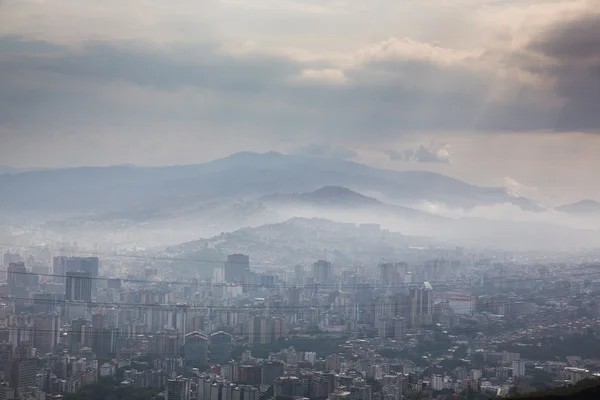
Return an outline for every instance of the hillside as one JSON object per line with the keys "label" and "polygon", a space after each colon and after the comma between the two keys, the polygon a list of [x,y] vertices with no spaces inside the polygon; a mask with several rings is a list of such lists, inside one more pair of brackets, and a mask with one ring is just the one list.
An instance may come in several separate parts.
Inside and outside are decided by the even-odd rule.
{"label": "hillside", "polygon": [[349,206],[377,206],[383,204],[378,200],[374,198],[368,197],[344,187],[338,186],[325,186],[312,192],[306,193],[278,194],[267,195],[259,199],[261,202],[269,204],[302,204],[309,205],[342,207]]}
{"label": "hillside", "polygon": [[575,203],[567,204],[557,207],[556,210],[564,213],[573,214],[581,214],[579,215],[588,214],[600,214],[600,203],[593,200],[583,200]]}
{"label": "hillside", "polygon": [[509,397],[510,399],[533,400],[595,400],[600,399],[600,381],[597,379],[590,379],[582,381],[575,385],[557,388],[548,391],[531,393],[526,395]]}
{"label": "hillside", "polygon": [[3,195],[0,199],[0,210],[28,211],[61,213],[68,212],[75,216],[129,211],[142,209],[159,212],[168,207],[192,207],[206,202],[237,198],[247,200],[274,193],[310,192],[326,186],[340,186],[363,193],[376,194],[395,204],[410,205],[424,201],[439,202],[454,207],[468,208],[482,204],[498,204],[511,203],[525,209],[536,207],[526,199],[511,196],[504,188],[478,187],[441,174],[423,171],[393,171],[378,169],[362,164],[341,160],[315,158],[271,152],[263,154],[244,152],[203,164],[159,167],[140,167],[126,166],[69,168],[0,175],[0,185],[3,189]]}

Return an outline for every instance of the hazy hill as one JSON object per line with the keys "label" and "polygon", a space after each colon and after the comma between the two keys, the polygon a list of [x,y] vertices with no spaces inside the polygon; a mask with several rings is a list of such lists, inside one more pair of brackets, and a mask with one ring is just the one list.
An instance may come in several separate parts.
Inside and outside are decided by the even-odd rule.
{"label": "hazy hill", "polygon": [[338,186],[325,186],[312,192],[306,193],[278,194],[273,194],[265,196],[259,199],[262,202],[268,204],[299,204],[323,206],[346,207],[381,206],[383,203],[373,197],[368,197],[344,187]]}
{"label": "hazy hill", "polygon": [[359,223],[370,222],[380,223],[392,220],[398,223],[418,222],[422,223],[431,222],[443,223],[449,219],[410,208],[387,204],[373,197],[368,197],[344,187],[338,186],[325,186],[314,191],[306,193],[274,194],[262,197],[258,201],[273,210],[277,210],[281,214],[292,217],[299,216],[310,218],[316,217],[329,218],[334,220]]}
{"label": "hazy hill", "polygon": [[593,400],[600,399],[600,381],[597,379],[587,379],[573,385],[557,388],[542,392],[536,392],[520,396],[516,395],[509,397],[509,399],[536,400]]}
{"label": "hazy hill", "polygon": [[562,212],[570,214],[600,214],[600,203],[593,200],[583,200],[578,202],[564,205],[557,207],[556,210]]}
{"label": "hazy hill", "polygon": [[[282,222],[241,229],[209,238],[196,240],[169,247],[167,252],[176,258],[197,259],[205,257],[206,249],[216,250],[223,255],[240,252],[252,255],[253,260],[260,260],[267,264],[307,264],[325,258],[339,264],[347,265],[357,262],[375,262],[381,257],[393,258],[407,252],[405,245],[424,246],[432,242],[428,239],[408,237],[397,233],[383,233],[379,236],[362,237],[356,224],[342,223],[320,218],[293,218]],[[389,239],[382,242],[382,236]]]}
{"label": "hazy hill", "polygon": [[12,210],[46,212],[69,212],[75,215],[130,211],[142,209],[160,211],[166,208],[189,207],[227,198],[250,199],[274,193],[309,192],[325,186],[341,186],[364,193],[375,194],[389,202],[401,205],[409,205],[424,201],[439,202],[455,207],[469,208],[476,205],[510,203],[525,209],[536,209],[535,205],[525,199],[510,196],[504,188],[479,187],[436,173],[420,171],[407,171],[401,172],[378,169],[354,162],[282,154],[273,152],[263,154],[244,152],[203,164],[160,167],[140,167],[126,166],[69,168],[0,175],[0,184],[3,194],[0,198],[0,210]]}

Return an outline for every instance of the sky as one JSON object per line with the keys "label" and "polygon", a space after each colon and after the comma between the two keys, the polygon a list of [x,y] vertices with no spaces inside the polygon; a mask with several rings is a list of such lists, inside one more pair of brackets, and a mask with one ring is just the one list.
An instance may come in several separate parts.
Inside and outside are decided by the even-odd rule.
{"label": "sky", "polygon": [[278,151],[348,159],[390,169],[430,169],[482,185],[500,185],[558,202],[600,197],[597,173],[600,165],[600,0],[200,0],[51,0],[0,0],[0,164],[16,167],[131,164],[152,165],[199,163],[240,151]]}

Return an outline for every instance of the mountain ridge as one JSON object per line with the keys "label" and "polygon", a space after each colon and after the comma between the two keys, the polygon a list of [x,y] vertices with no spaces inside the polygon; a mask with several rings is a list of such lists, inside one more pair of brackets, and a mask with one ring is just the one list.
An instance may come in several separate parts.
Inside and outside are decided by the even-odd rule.
{"label": "mountain ridge", "polygon": [[284,194],[276,193],[264,196],[257,200],[268,203],[275,201],[304,201],[314,203],[321,205],[382,205],[382,202],[375,198],[366,196],[342,186],[332,185],[327,185],[311,192],[300,192],[288,194]]}
{"label": "mountain ridge", "polygon": [[508,203],[527,209],[535,206],[525,198],[517,199],[509,195],[505,189],[492,187],[479,187],[445,175],[427,171],[396,171],[380,169],[347,160],[328,159],[269,152],[265,153],[241,152],[201,164],[155,167],[126,166],[94,167],[82,167],[25,172],[11,175],[0,175],[0,185],[7,194],[0,199],[0,209],[66,211],[81,215],[152,208],[175,203],[187,206],[228,198],[250,199],[274,193],[305,192],[313,191],[324,186],[342,186],[361,193],[375,194],[390,200],[394,204],[408,206],[424,201],[440,202],[452,207],[471,208],[477,205]]}
{"label": "mountain ridge", "polygon": [[555,208],[557,211],[569,214],[600,214],[600,203],[594,200],[588,199],[583,200],[579,201],[562,205]]}

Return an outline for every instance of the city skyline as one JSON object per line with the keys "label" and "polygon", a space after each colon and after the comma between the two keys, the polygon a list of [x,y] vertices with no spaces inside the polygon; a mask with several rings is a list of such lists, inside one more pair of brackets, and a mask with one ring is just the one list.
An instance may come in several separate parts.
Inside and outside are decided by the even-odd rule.
{"label": "city skyline", "polygon": [[600,398],[600,71],[600,0],[0,0],[0,400],[418,400],[565,399]]}

